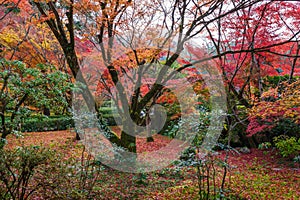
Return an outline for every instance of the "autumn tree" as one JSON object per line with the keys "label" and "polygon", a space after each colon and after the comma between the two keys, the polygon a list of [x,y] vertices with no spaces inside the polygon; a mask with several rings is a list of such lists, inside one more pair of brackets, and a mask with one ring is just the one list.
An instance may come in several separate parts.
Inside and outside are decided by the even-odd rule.
{"label": "autumn tree", "polygon": [[[269,1],[263,1],[251,5],[220,19],[212,25],[206,27],[210,41],[208,48],[211,54],[222,55],[216,61],[220,67],[227,87],[227,100],[229,112],[228,125],[231,126],[237,123],[241,123],[245,128],[245,114],[246,110],[242,111],[240,108],[244,107],[248,108],[252,107],[253,103],[259,101],[264,90],[263,85],[263,80],[265,76],[283,75],[288,74],[291,81],[294,75],[298,71],[297,66],[299,62],[299,16],[297,13],[299,9],[299,2]],[[239,135],[246,144],[248,140],[243,133],[239,130]]]}
{"label": "autumn tree", "polygon": [[[247,132],[249,137],[253,135],[261,135],[263,139],[261,140],[264,141],[273,142],[273,139],[277,136],[284,135],[299,138],[299,127],[300,121],[299,117],[300,107],[299,100],[300,96],[299,92],[300,82],[299,78],[290,84],[289,81],[282,82],[279,86],[270,89],[262,94],[263,100],[255,104],[249,111],[249,123],[247,128]],[[280,87],[284,86],[283,89]]]}
{"label": "autumn tree", "polygon": [[[90,1],[78,2],[72,1],[35,1],[34,3],[42,20],[48,25],[59,43],[65,55],[69,67],[73,76],[80,80],[83,85],[88,85],[87,78],[80,66],[80,56],[76,50],[76,37],[92,42],[101,57],[99,68],[100,72],[107,68],[108,74],[117,92],[118,101],[124,109],[119,113],[124,114],[124,125],[129,124],[131,120],[137,123],[141,117],[141,113],[147,106],[164,88],[162,84],[153,84],[145,95],[140,95],[141,87],[136,88],[129,98],[125,93],[125,87],[120,81],[128,71],[122,69],[128,69],[128,65],[137,70],[141,74],[148,67],[158,63],[162,50],[166,52],[163,65],[157,72],[156,83],[161,83],[171,66],[182,56],[192,58],[186,63],[174,70],[179,73],[193,65],[200,69],[208,60],[215,59],[218,66],[228,87],[227,94],[230,108],[236,111],[232,102],[236,100],[248,108],[251,104],[245,94],[250,88],[250,83],[261,83],[261,75],[254,77],[255,72],[261,71],[261,67],[257,65],[257,61],[265,52],[271,55],[282,54],[273,50],[276,46],[297,40],[298,32],[293,28],[286,37],[276,40],[272,43],[258,43],[267,32],[263,27],[270,27],[269,19],[273,17],[274,9],[278,4],[274,1],[249,0],[245,1],[155,1],[134,1],[128,0],[112,1]],[[132,152],[136,152],[136,139],[134,135],[129,134],[135,131],[130,127],[124,127],[120,138],[110,132],[108,139],[113,143],[128,149]],[[183,55],[186,49],[195,45],[188,42],[198,39],[201,35],[209,37],[214,45],[211,47],[212,53],[201,53],[194,51],[193,55]],[[98,112],[91,90],[83,89],[83,98],[86,102],[89,110]],[[236,77],[246,74],[238,89],[235,85]],[[288,16],[283,16],[278,14],[281,24],[288,23]],[[233,41],[234,36],[238,41],[234,44],[228,45],[228,41]],[[125,55],[131,62],[120,62]],[[228,61],[235,61],[236,63],[229,68]],[[213,64],[211,62],[204,65],[209,69]],[[233,22],[235,26],[228,25],[229,20]],[[236,27],[239,23],[244,26]],[[148,53],[147,49],[154,49]],[[253,19],[248,18],[253,15]]]}
{"label": "autumn tree", "polygon": [[[150,36],[144,35],[139,36],[134,33],[141,34],[135,31],[138,21],[131,21],[129,20],[144,16],[144,20],[147,22],[146,26],[142,24],[141,28],[145,30],[149,27],[152,31],[155,26],[168,30],[152,39],[157,49],[165,48],[170,50],[165,60],[164,66],[159,73],[158,82],[160,82],[170,66],[179,58],[179,54],[183,51],[184,43],[196,35],[201,31],[201,20],[213,10],[221,4],[220,2],[203,3],[200,7],[197,2],[170,2],[172,6],[162,3],[158,1],[153,3],[147,2],[116,1],[102,2],[97,3],[92,1],[81,4],[73,2],[68,2],[60,10],[57,3],[49,1],[50,2],[35,2],[39,12],[58,40],[66,56],[70,68],[74,76],[82,76],[75,48],[75,27],[74,16],[89,19],[81,24],[86,26],[80,31],[87,35],[99,48],[103,61],[104,65],[108,70],[114,85],[117,87],[119,98],[124,108],[128,104],[129,100],[124,94],[124,86],[119,84],[119,75],[114,64],[115,55],[119,53],[118,48],[123,45],[123,48],[131,50],[134,57],[133,64],[137,66],[145,64],[142,53],[135,50],[140,47],[135,45],[144,39],[150,38],[151,31],[146,32]],[[141,112],[149,102],[163,87],[159,84],[154,84],[146,95],[141,100],[139,95],[140,89],[136,90],[130,105],[129,116],[134,121],[138,120]],[[128,127],[129,131],[125,129],[122,133],[119,141],[114,137],[110,138],[114,142],[134,152],[136,151],[135,140],[135,136],[128,135],[131,127]],[[133,37],[132,42],[116,38],[121,35],[118,32],[127,29],[129,36]],[[177,43],[174,47],[170,47],[170,39],[174,39],[175,35],[179,35]],[[92,95],[87,91],[85,91],[84,97],[87,102],[91,102]],[[149,60],[148,64],[153,64],[159,52],[153,52],[153,59]],[[130,22],[133,26],[122,27],[123,22]],[[208,9],[205,14],[201,14],[200,10],[206,7]],[[153,17],[156,18],[155,23],[151,24]],[[150,10],[145,9],[147,5],[152,7]],[[88,105],[90,109],[94,109],[94,105]],[[177,14],[181,19],[174,18]],[[79,11],[75,15],[75,9]],[[171,19],[171,23],[166,21]],[[141,44],[142,48],[146,47]],[[132,120],[124,118],[124,120]],[[179,72],[183,69],[178,69]],[[161,11],[157,12],[159,8]],[[125,110],[122,112],[129,112]],[[172,52],[170,48],[173,48]]]}
{"label": "autumn tree", "polygon": [[[69,73],[65,65],[65,61],[64,56],[57,41],[55,40],[51,30],[47,29],[45,24],[40,24],[39,18],[37,18],[33,12],[32,8],[28,1],[19,1],[16,3],[13,2],[3,5],[5,9],[11,8],[16,10],[2,19],[1,27],[0,40],[1,51],[0,56],[8,60],[18,60],[26,64],[27,67],[34,68],[39,64],[45,64],[54,66],[62,72]],[[50,114],[50,108],[36,108],[39,109],[44,109],[45,113]],[[70,94],[67,93],[63,96],[70,102]],[[62,106],[62,107],[60,112],[65,112],[68,106]],[[53,72],[54,68],[47,68],[49,73]],[[51,112],[57,113],[58,110],[51,110]],[[53,98],[49,94],[49,99]],[[6,14],[9,11],[5,11]]]}
{"label": "autumn tree", "polygon": [[24,5],[24,1],[19,0],[17,1],[5,0],[1,0],[0,3],[0,20],[2,20],[8,16],[12,12],[17,13],[15,12],[19,12],[19,7],[22,7]]}

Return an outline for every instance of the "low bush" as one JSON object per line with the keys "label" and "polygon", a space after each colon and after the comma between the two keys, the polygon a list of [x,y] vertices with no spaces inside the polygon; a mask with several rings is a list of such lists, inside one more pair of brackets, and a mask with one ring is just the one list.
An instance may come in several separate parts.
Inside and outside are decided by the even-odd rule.
{"label": "low bush", "polygon": [[[186,156],[181,158],[181,159],[177,164],[179,168],[187,166],[193,167],[197,170],[195,175],[197,178],[199,199],[226,199],[226,195],[225,193],[229,191],[229,188],[226,188],[226,183],[228,179],[229,173],[228,154],[223,158],[219,157],[217,152],[210,152],[206,154],[202,154],[199,148],[195,147],[189,149],[189,152],[185,152]],[[221,148],[228,152],[233,150],[230,147],[219,144]]]}
{"label": "low bush", "polygon": [[268,149],[272,147],[272,144],[269,142],[264,142],[258,145],[258,149],[259,149],[263,150]]}
{"label": "low bush", "polygon": [[298,140],[294,137],[290,137],[283,135],[279,136],[274,138],[274,142],[276,147],[280,152],[283,157],[297,156],[299,154],[300,150],[300,137]]}
{"label": "low bush", "polygon": [[177,132],[179,128],[178,122],[180,121],[177,119],[174,120],[167,120],[163,128],[157,133],[159,134],[173,138],[175,137]]}
{"label": "low bush", "polygon": [[[300,132],[300,105],[299,101],[300,95],[299,88],[300,90],[300,79],[296,79],[294,83],[284,82],[279,86],[275,88],[272,88],[267,91],[263,93],[261,97],[264,100],[257,103],[250,109],[248,113],[249,119],[249,123],[247,129],[248,136],[250,137],[257,134],[261,135],[265,137],[265,141],[261,142],[272,142],[274,138],[279,136],[284,133],[284,135],[291,137],[298,137],[298,133]],[[271,102],[270,97],[272,100]]]}
{"label": "low bush", "polygon": [[38,174],[39,168],[47,163],[48,159],[52,157],[53,153],[52,151],[36,146],[32,146],[28,147],[20,147],[13,150],[7,150],[1,149],[0,152],[0,199],[19,199],[25,200],[29,198],[41,185],[33,180],[32,182],[34,176]]}
{"label": "low bush", "polygon": [[39,197],[43,197],[43,199],[72,199],[76,200],[87,199],[95,199],[100,195],[96,189],[95,185],[101,174],[104,168],[99,161],[95,159],[83,149],[81,159],[69,158],[63,158],[63,155],[56,153],[56,158],[51,161],[46,167],[43,174],[38,181],[41,185],[38,195]]}
{"label": "low bush", "polygon": [[29,118],[22,123],[21,130],[23,132],[31,132],[48,131],[61,130],[65,130],[69,128],[74,127],[74,122],[71,116],[53,116],[49,117],[33,117]]}
{"label": "low bush", "polygon": [[12,200],[41,199],[95,199],[99,194],[94,189],[95,184],[101,173],[104,168],[99,161],[95,160],[83,150],[81,159],[67,158],[62,154],[50,148],[44,148],[37,146],[30,146],[28,147],[19,147],[12,150],[10,149],[4,149],[0,150],[0,199],[7,200]]}
{"label": "low bush", "polygon": [[121,121],[121,120],[120,116],[112,114],[103,114],[103,115],[102,117],[106,120],[107,124],[107,125],[112,126],[113,126],[117,125],[116,121]]}
{"label": "low bush", "polygon": [[[73,128],[75,124],[73,119],[72,116],[65,116],[60,115],[60,116],[39,117],[31,117],[22,122],[21,128],[21,132],[35,132],[48,131],[65,130],[69,128]],[[103,117],[106,121],[108,126],[112,126],[116,125],[116,120],[114,119],[119,117],[112,115],[114,114],[104,114]]]}

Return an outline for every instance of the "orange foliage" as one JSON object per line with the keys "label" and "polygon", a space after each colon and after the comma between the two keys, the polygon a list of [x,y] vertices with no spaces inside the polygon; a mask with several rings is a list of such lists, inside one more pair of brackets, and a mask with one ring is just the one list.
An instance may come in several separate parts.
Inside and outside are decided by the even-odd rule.
{"label": "orange foliage", "polygon": [[277,96],[277,101],[263,101],[259,102],[252,107],[249,111],[249,120],[250,122],[248,126],[247,132],[249,133],[248,136],[267,130],[269,130],[275,126],[279,121],[284,118],[289,119],[296,124],[300,124],[300,78],[297,81],[291,84],[286,82],[280,87],[285,87],[285,91],[278,97],[278,91],[278,87],[267,92],[263,94],[263,98],[268,99],[268,97],[276,98]]}

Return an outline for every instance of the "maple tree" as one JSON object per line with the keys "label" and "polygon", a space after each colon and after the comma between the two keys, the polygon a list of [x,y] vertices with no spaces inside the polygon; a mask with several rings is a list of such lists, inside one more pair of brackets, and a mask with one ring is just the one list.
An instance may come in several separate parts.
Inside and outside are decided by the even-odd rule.
{"label": "maple tree", "polygon": [[[122,96],[124,88],[118,82],[122,75],[122,68],[130,67],[139,71],[139,66],[156,63],[162,50],[167,53],[164,57],[164,66],[160,72],[162,76],[176,62],[181,59],[181,54],[187,50],[194,55],[187,55],[190,59],[174,70],[180,73],[192,66],[199,68],[214,66],[220,70],[226,83],[227,88],[228,104],[230,108],[237,107],[233,104],[236,99],[246,107],[250,107],[254,92],[250,88],[258,88],[261,94],[261,78],[268,73],[269,65],[273,65],[279,61],[281,56],[286,57],[291,66],[286,65],[286,69],[292,78],[297,71],[297,62],[298,46],[289,44],[297,44],[298,32],[297,3],[279,3],[271,1],[266,2],[257,0],[239,1],[178,1],[170,2],[152,1],[71,1],[34,1],[32,5],[26,4],[23,9],[31,10],[27,13],[37,17],[35,23],[31,24],[35,30],[29,34],[38,35],[40,30],[45,30],[45,23],[50,28],[42,34],[49,39],[42,41],[39,49],[32,44],[28,46],[35,49],[38,54],[48,56],[54,52],[53,56],[38,62],[52,61],[57,52],[63,53],[71,74],[85,85],[90,85],[82,61],[88,56],[92,54],[97,58],[98,69],[110,77],[110,84],[116,87],[120,102],[123,106],[129,103],[131,108],[128,120],[139,121],[141,111],[165,88],[158,84],[154,85],[146,91],[144,86],[141,88],[145,94],[141,95],[140,87],[135,92],[132,99]],[[123,132],[120,138],[110,132],[109,141],[135,152],[135,137],[127,134],[131,127]],[[206,35],[211,40],[213,45],[208,48],[208,54],[188,42],[200,35]],[[98,107],[94,102],[92,90],[82,90],[85,101],[90,110],[95,110],[99,113]],[[279,34],[273,34],[275,29],[285,25],[285,37],[280,38]],[[1,37],[3,42],[6,36],[15,37],[8,32]],[[26,41],[22,40],[22,44],[25,51],[29,48],[25,45]],[[123,56],[130,58],[131,62],[124,62]],[[51,41],[50,37],[55,37],[57,42]],[[20,51],[18,57],[22,57],[24,51]],[[276,59],[269,60],[273,55],[277,55]],[[292,18],[293,26],[288,25]],[[207,63],[211,59],[217,61]],[[278,20],[273,24],[273,18]],[[290,49],[292,54],[285,51]],[[124,55],[124,51],[130,53]],[[148,49],[154,50],[150,53]],[[39,35],[38,40],[43,36]],[[262,44],[257,41],[264,41]],[[234,109],[233,114],[238,110]],[[268,30],[273,25],[273,29]],[[62,65],[62,61],[57,64]]]}
{"label": "maple tree", "polygon": [[[300,110],[299,97],[300,81],[299,79],[294,82],[290,83],[287,81],[282,83],[275,88],[271,88],[262,95],[262,98],[265,100],[257,103],[250,109],[249,114],[249,120],[250,122],[247,128],[248,137],[259,133],[267,133],[267,140],[272,141],[272,137],[273,138],[280,135],[286,135],[299,137],[297,133],[297,127],[300,123],[299,115]],[[286,127],[284,131],[280,126],[285,126],[280,124],[284,122],[284,120],[288,121],[290,128]],[[281,92],[281,88],[286,88]]]}
{"label": "maple tree", "polygon": [[[106,3],[102,3],[95,5],[91,2],[91,5],[86,5],[87,8],[91,8],[90,6],[96,6],[92,10],[100,13],[103,15],[94,15],[98,17],[95,21],[97,22],[96,27],[99,28],[96,38],[98,38],[99,45],[101,49],[102,57],[105,64],[108,69],[111,76],[114,84],[116,85],[118,81],[118,75],[116,72],[115,67],[111,65],[112,61],[111,57],[113,52],[112,49],[114,40],[114,36],[116,35],[116,25],[118,25],[119,15],[123,13],[124,11],[131,3],[130,1],[119,2],[115,5],[113,0],[110,4]],[[48,9],[55,14],[55,19],[52,18],[46,21],[59,41],[66,55],[68,64],[71,69],[74,76],[78,76],[78,72],[81,73],[79,70],[79,65],[74,47],[74,33],[73,20],[72,16],[74,7],[80,7],[77,9],[86,9],[85,6],[73,4],[73,2],[68,6],[69,10],[66,12],[69,23],[64,25],[67,25],[67,30],[70,37],[68,41],[61,19],[57,11],[53,2],[47,2]],[[135,152],[135,138],[123,132],[121,136],[121,142],[115,137],[110,138],[114,142],[128,148],[131,145],[132,152]],[[135,108],[139,110],[132,111],[132,113],[136,113],[134,118],[139,118],[137,117],[143,108],[158,90],[162,89],[160,86],[156,86],[151,92],[146,95],[143,101],[141,101],[140,105]],[[47,14],[48,11],[43,10],[41,3],[35,2],[40,12],[45,18],[49,17]],[[171,65],[175,61],[178,56],[177,54],[174,54],[172,58],[167,61],[167,65]],[[127,102],[125,96],[119,98],[124,106]],[[91,94],[87,94],[83,95],[86,100],[91,97]],[[119,94],[122,94],[122,87],[118,87]],[[136,59],[136,64],[140,66],[140,60]],[[92,105],[90,105],[90,109],[94,109]],[[181,49],[182,44],[178,47]],[[104,35],[105,32],[108,35]],[[105,45],[104,42],[108,42]],[[138,96],[137,94],[132,96]],[[107,48],[105,51],[105,47]],[[134,144],[132,147],[132,143]]]}
{"label": "maple tree", "polygon": [[40,24],[40,20],[34,13],[31,6],[28,1],[21,0],[14,4],[12,0],[12,2],[18,9],[18,11],[9,14],[9,18],[8,16],[2,19],[0,39],[0,43],[2,48],[0,55],[5,58],[11,60],[19,60],[23,62],[27,65],[31,67],[35,67],[38,63],[44,63],[54,65],[60,68],[61,71],[66,71],[63,69],[64,63],[64,58],[61,56],[63,55],[59,46],[57,42],[55,41],[51,31],[47,29],[45,24]]}
{"label": "maple tree", "polygon": [[[50,65],[54,66],[61,71],[67,73],[67,69],[65,66],[65,62],[63,54],[57,42],[55,41],[51,31],[47,29],[45,24],[39,24],[39,19],[34,15],[30,2],[21,0],[19,1],[5,1],[1,6],[1,11],[8,14],[2,18],[0,27],[1,31],[0,36],[0,48],[1,46],[0,57],[9,60],[18,60],[26,64],[27,67],[31,68],[35,68],[37,65],[42,64]],[[58,111],[51,110],[49,106],[44,108],[44,113],[56,112]],[[62,95],[70,102],[71,95],[70,97],[69,91]],[[47,69],[49,73],[53,72],[54,68],[53,67]],[[64,112],[66,111],[67,106],[63,106]],[[49,94],[49,99],[54,98]]]}
{"label": "maple tree", "polygon": [[[299,40],[299,15],[297,14],[299,9],[299,2],[283,2],[265,1],[257,3],[233,13],[219,20],[211,26],[207,26],[208,36],[211,42],[208,46],[208,50],[213,54],[220,55],[216,61],[217,65],[219,66],[226,85],[228,111],[227,123],[228,127],[240,124],[244,127],[246,126],[245,120],[247,116],[245,108],[251,108],[255,102],[260,101],[261,95],[265,90],[263,81],[264,77],[269,76],[284,75],[288,74],[290,82],[294,76],[299,74]],[[249,138],[245,137],[242,130],[238,130],[239,137],[243,138],[244,144]]]}
{"label": "maple tree", "polygon": [[[182,83],[188,80],[192,86],[198,98],[204,101],[208,101],[209,96],[208,91],[201,76],[195,73],[195,68],[186,68],[182,74],[167,81],[160,92],[159,90],[155,95],[145,106],[140,112],[143,114],[138,117],[136,115],[136,123],[140,126],[145,126],[150,125],[147,129],[148,134],[147,141],[153,141],[151,134],[153,128],[155,132],[163,132],[164,130],[172,120],[178,120],[184,112],[181,108],[178,98],[178,91],[183,94],[186,89]],[[140,55],[139,59],[146,62],[142,65],[138,66],[135,62],[135,54],[131,51],[114,62],[114,65],[127,94],[128,104],[131,110],[135,106],[134,103],[138,103],[136,99],[143,99],[149,92],[156,82],[157,75],[156,72],[159,71],[165,62],[164,57],[169,52],[160,52],[154,49],[139,49],[135,51]],[[96,97],[103,96],[107,96],[113,100],[122,118],[124,118],[123,113],[122,103],[117,95],[114,94],[114,84],[107,68],[104,71],[97,86]],[[181,59],[171,65],[171,69],[178,69],[183,64],[187,62]],[[161,107],[154,111],[152,105],[160,105]],[[185,101],[188,102],[189,98],[187,94]],[[165,125],[161,125],[164,121],[165,117],[166,119]],[[150,67],[150,62],[152,62],[153,67]],[[177,93],[172,92],[176,88]],[[138,90],[136,93],[130,92]],[[134,80],[141,80],[139,82]],[[163,112],[161,108],[165,109]],[[154,52],[159,52],[158,54]]]}
{"label": "maple tree", "polygon": [[2,20],[8,16],[13,12],[14,13],[18,13],[20,10],[20,8],[24,8],[28,7],[27,1],[21,0],[13,1],[15,0],[1,0],[0,3],[0,20]]}
{"label": "maple tree", "polygon": [[[59,10],[55,2],[35,2],[36,5],[43,18],[50,28],[59,42],[66,56],[68,64],[71,69],[73,76],[80,74],[78,57],[75,50],[75,24],[79,26],[76,30],[85,37],[91,40],[99,49],[102,56],[102,60],[109,73],[114,85],[118,83],[119,78],[116,68],[113,64],[117,55],[125,49],[129,49],[135,54],[136,58],[134,61],[137,66],[144,61],[137,59],[142,52],[137,53],[136,49],[140,46],[144,48],[145,42],[149,40],[154,44],[160,47],[174,48],[174,53],[170,53],[166,59],[165,65],[170,66],[178,59],[187,41],[206,29],[208,35],[212,36],[211,26],[218,25],[222,25],[222,29],[218,29],[219,40],[216,40],[212,37],[216,50],[216,55],[208,56],[204,57],[182,67],[177,69],[179,72],[185,68],[207,60],[211,58],[219,58],[220,63],[218,64],[223,72],[224,78],[229,84],[229,89],[232,93],[235,96],[247,106],[250,106],[244,96],[244,92],[251,81],[250,80],[243,83],[239,92],[233,85],[236,75],[243,71],[241,66],[245,67],[243,59],[246,53],[248,59],[248,63],[254,59],[253,54],[266,52],[271,53],[270,48],[286,42],[282,41],[277,41],[270,44],[263,44],[251,46],[251,38],[259,39],[255,33],[259,31],[254,27],[269,27],[270,23],[268,21],[274,12],[271,6],[276,4],[271,2],[263,3],[260,1],[252,1],[234,2],[233,8],[222,9],[227,5],[226,2],[213,1],[209,2],[198,2],[176,1],[172,3],[173,7],[161,2],[116,1],[102,2],[96,3],[93,1],[85,2],[81,4],[71,1]],[[228,27],[225,22],[228,18],[233,22],[242,22],[246,25],[242,27],[248,31],[248,35],[245,34],[240,36],[232,35],[242,41],[248,39],[246,44],[236,45],[235,49],[222,48],[227,44],[221,42],[224,36],[223,29]],[[134,100],[138,105],[132,113],[139,113],[158,91],[163,88],[156,84],[140,101]],[[224,62],[233,52],[237,52],[234,57],[239,57],[239,64],[235,65],[238,73],[234,73],[233,77],[228,77]],[[121,142],[114,137],[115,143],[125,146],[135,142],[135,137],[128,136],[125,132],[121,137]],[[233,20],[233,18],[239,16],[253,15],[257,11],[256,18],[253,22],[259,25],[249,27],[250,18],[242,17]],[[179,34],[177,45],[172,47],[169,42],[174,38],[175,34]],[[165,33],[154,32],[154,26],[167,30]],[[86,95],[83,95],[86,100],[92,99],[92,95],[86,91]],[[208,24],[203,23],[208,15],[213,15]],[[82,22],[74,22],[74,15],[84,21]],[[124,95],[119,98],[124,103],[128,103]],[[297,31],[293,36],[289,37],[286,41],[289,41],[297,36]],[[261,28],[260,35],[266,33],[266,29]],[[119,94],[123,94],[121,86],[117,88]],[[254,72],[250,72],[246,80],[253,76]],[[65,14],[65,20],[62,20],[60,13]],[[159,9],[145,9],[149,5],[153,8],[161,8]],[[230,28],[238,34],[237,27]],[[126,32],[126,35],[119,35],[122,31]],[[264,17],[267,10],[270,16]],[[250,71],[254,68],[254,64],[251,64]],[[180,16],[180,19],[175,19],[175,15]],[[142,21],[133,20],[136,18],[142,19]],[[93,105],[89,105],[91,109],[95,109]],[[131,116],[133,119],[138,117]],[[283,22],[287,22],[284,18]],[[136,97],[140,95],[132,95]]]}
{"label": "maple tree", "polygon": [[[298,3],[274,2],[265,2],[242,10],[226,20],[222,23],[222,28],[229,29],[229,34],[226,34],[226,38],[219,38],[222,40],[216,43],[222,46],[220,52],[228,49],[241,52],[230,55],[224,58],[220,63],[224,72],[224,77],[228,82],[230,90],[234,94],[240,98],[243,98],[247,95],[249,100],[253,100],[252,98],[253,91],[249,90],[253,87],[258,89],[258,99],[263,90],[262,85],[262,76],[283,75],[292,72],[291,68],[295,68],[295,63],[291,64],[290,59],[297,61],[298,53],[298,35],[297,31],[300,25],[297,13]],[[246,102],[245,99],[240,100],[246,107],[250,102]],[[287,22],[290,20],[294,22],[291,24]],[[257,52],[253,49],[259,49]]]}

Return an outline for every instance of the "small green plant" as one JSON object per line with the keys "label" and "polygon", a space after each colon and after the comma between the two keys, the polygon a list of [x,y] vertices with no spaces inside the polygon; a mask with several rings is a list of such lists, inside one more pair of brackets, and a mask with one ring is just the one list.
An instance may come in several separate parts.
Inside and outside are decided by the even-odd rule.
{"label": "small green plant", "polygon": [[1,149],[7,144],[7,140],[2,138],[0,138],[0,149]]}
{"label": "small green plant", "polygon": [[273,145],[269,142],[266,142],[259,144],[258,149],[265,150],[263,149],[268,149]]}
{"label": "small green plant", "polygon": [[149,176],[145,173],[141,172],[142,173],[139,173],[135,176],[132,178],[135,180],[136,184],[142,185],[146,185],[148,184],[147,180],[147,176]]}
{"label": "small green plant", "polygon": [[[177,164],[178,167],[194,167],[196,174],[198,185],[197,183],[199,199],[222,199],[226,198],[225,195],[228,189],[225,186],[229,177],[229,171],[230,167],[228,163],[228,152],[224,158],[218,157],[218,152],[209,152],[204,156],[199,152],[201,152],[199,148],[194,146],[194,148],[189,148],[181,158],[181,159]],[[227,152],[232,151],[232,148],[226,145],[218,144],[219,147]]]}
{"label": "small green plant", "polygon": [[300,155],[299,155],[295,157],[294,156],[293,161],[296,163],[300,163]]}
{"label": "small green plant", "polygon": [[283,157],[287,157],[291,156],[296,155],[299,153],[300,149],[300,137],[298,140],[294,137],[290,137],[283,135],[279,136],[274,138],[274,142],[276,147],[280,152]]}

